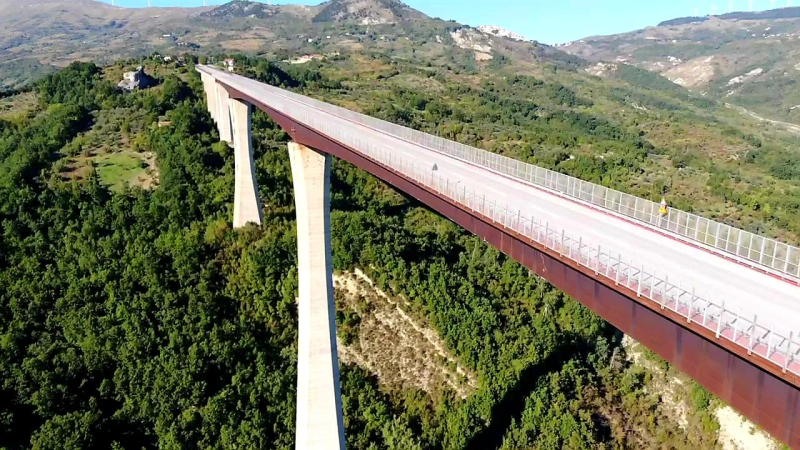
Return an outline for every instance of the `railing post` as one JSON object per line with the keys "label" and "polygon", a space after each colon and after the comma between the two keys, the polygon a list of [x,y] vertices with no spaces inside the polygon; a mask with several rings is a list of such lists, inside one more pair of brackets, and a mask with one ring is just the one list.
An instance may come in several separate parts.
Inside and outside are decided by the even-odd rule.
{"label": "railing post", "polygon": [[689,306],[688,319],[688,323],[692,323],[692,312],[696,297],[695,292],[695,288],[693,287],[692,291],[692,295]]}
{"label": "railing post", "polygon": [[653,270],[653,274],[651,275],[650,282],[650,290],[649,297],[653,300],[655,300],[654,293],[655,284],[656,280],[656,270]]}
{"label": "railing post", "polygon": [[565,238],[565,231],[562,227],[561,240],[560,249],[560,253],[563,259],[564,254]]}
{"label": "railing post", "polygon": [[762,236],[762,243],[760,253],[759,263],[762,264],[763,264],[764,254],[766,246],[767,240],[767,238]]}
{"label": "railing post", "polygon": [[[660,216],[656,216],[656,203],[651,201],[651,205],[650,218],[648,221],[650,223],[657,226],[660,226]],[[653,223],[654,219],[656,220],[656,223]]]}
{"label": "railing post", "polygon": [[789,365],[793,359],[793,355],[791,352],[792,343],[794,335],[794,332],[790,332],[787,347],[784,363],[782,370],[784,374],[787,372]]}
{"label": "railing post", "polygon": [[699,217],[695,215],[695,231],[694,240],[699,240],[699,229],[700,219]]}
{"label": "railing post", "polygon": [[703,312],[703,316],[702,325],[705,326],[706,324],[707,315],[708,309],[710,305],[710,302],[707,302]]}
{"label": "railing post", "polygon": [[[672,213],[673,212],[672,208],[669,208],[668,211],[666,219],[667,223],[667,227],[666,225],[667,230],[670,230],[670,224],[672,223],[671,219]],[[677,232],[678,232],[677,228],[676,231]]]}
{"label": "railing post", "polygon": [[778,250],[780,242],[774,241],[774,249],[772,258],[772,262],[769,267],[775,268],[777,262]]}
{"label": "railing post", "polygon": [[618,254],[615,277],[615,285],[618,286],[619,284],[621,269],[622,269],[621,262],[621,254],[618,253]]}
{"label": "railing post", "polygon": [[633,258],[631,258],[628,264],[626,271],[626,282],[625,286],[629,288],[632,288],[632,284],[634,281],[632,278],[632,271],[634,267],[633,264]]}
{"label": "railing post", "polygon": [[733,342],[736,342],[738,337],[738,331],[739,325],[741,318],[741,308],[740,306],[738,313],[737,311],[737,316],[734,325]]}
{"label": "railing post", "polygon": [[549,222],[546,222],[545,233],[544,239],[544,243],[545,247],[549,248],[548,244],[549,236]]}
{"label": "railing post", "polygon": [[787,250],[785,258],[785,262],[783,271],[784,273],[788,273],[788,271],[790,260],[791,253],[793,249],[791,246],[787,246]]}
{"label": "railing post", "polygon": [[723,316],[725,313],[725,301],[723,300],[720,313],[718,319],[717,329],[716,334],[716,338],[719,339],[721,334]]}
{"label": "railing post", "polygon": [[736,248],[735,254],[738,256],[741,256],[739,252],[739,251],[741,247],[742,239],[743,235],[743,231],[742,230],[738,230],[738,234]]}
{"label": "railing post", "polygon": [[755,339],[755,335],[757,328],[757,315],[754,315],[753,325],[752,326],[752,330],[750,334],[750,343],[748,349],[748,355],[752,355],[752,353],[754,346]]}
{"label": "railing post", "polygon": [[[683,294],[683,292],[679,292],[675,299],[674,311],[679,314],[680,299]],[[678,286],[675,287],[680,291],[683,291],[682,287]]]}
{"label": "railing post", "polygon": [[643,280],[643,273],[644,265],[642,264],[638,275],[637,296],[637,297],[641,297],[642,286]]}
{"label": "railing post", "polygon": [[542,223],[538,222],[537,223],[536,229],[537,235],[536,239],[537,243],[541,243],[541,224]]}
{"label": "railing post", "polygon": [[528,235],[531,240],[534,240],[533,236],[534,230],[535,221],[533,216],[530,216],[529,221],[530,219],[530,224],[529,235]]}
{"label": "railing post", "polygon": [[686,217],[686,221],[684,226],[685,228],[685,233],[684,235],[688,237],[689,235],[690,227],[689,229],[690,215],[689,213],[684,213],[684,214]]}
{"label": "railing post", "polygon": [[573,238],[570,238],[570,243],[567,248],[568,252],[568,257],[569,259],[573,259],[573,251],[572,251],[574,240]]}
{"label": "railing post", "polygon": [[579,266],[581,265],[582,253],[582,236],[579,236],[578,251],[577,261]]}
{"label": "railing post", "polygon": [[595,269],[595,275],[599,275],[600,264],[601,260],[601,246],[602,245],[598,244],[597,251],[597,261]]}
{"label": "railing post", "polygon": [[772,344],[774,333],[775,327],[775,323],[773,322],[771,331],[770,332],[768,342],[766,358],[769,359],[771,355],[772,348]]}

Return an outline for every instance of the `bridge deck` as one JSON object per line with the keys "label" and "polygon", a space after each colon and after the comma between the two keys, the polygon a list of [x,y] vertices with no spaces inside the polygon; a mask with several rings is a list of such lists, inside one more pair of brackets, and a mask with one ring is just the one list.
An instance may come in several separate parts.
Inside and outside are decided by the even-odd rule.
{"label": "bridge deck", "polygon": [[[365,150],[378,148],[391,152],[397,163],[413,164],[422,172],[432,172],[433,165],[437,165],[436,175],[446,178],[450,184],[465,188],[487,204],[501,205],[515,212],[520,210],[560,234],[562,229],[569,236],[581,237],[584,245],[599,246],[615,258],[618,253],[624,262],[638,268],[643,265],[646,272],[669,278],[669,283],[680,286],[690,292],[695,288],[697,296],[719,305],[724,302],[725,309],[742,315],[740,333],[747,330],[756,315],[759,326],[767,331],[772,329],[785,338],[800,330],[800,289],[797,285],[741,264],[701,246],[691,245],[647,224],[639,223],[531,184],[447,155],[396,136],[355,122],[330,112],[322,110],[296,96],[290,96],[256,81],[214,70],[214,77],[234,89],[300,121],[313,117],[324,122],[327,129],[347,130]],[[794,363],[789,370],[796,371],[800,364]],[[795,354],[799,349],[795,345],[791,350]]]}

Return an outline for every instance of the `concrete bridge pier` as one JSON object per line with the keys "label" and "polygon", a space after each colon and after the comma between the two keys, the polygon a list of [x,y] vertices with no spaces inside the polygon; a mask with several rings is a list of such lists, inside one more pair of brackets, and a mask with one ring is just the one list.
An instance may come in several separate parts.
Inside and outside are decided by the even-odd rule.
{"label": "concrete bridge pier", "polygon": [[217,115],[216,120],[221,141],[227,142],[229,146],[233,146],[234,142],[234,136],[232,122],[232,117],[229,102],[230,104],[230,99],[229,94],[225,88],[218,83],[215,82],[216,97],[215,99]]}
{"label": "concrete bridge pier", "polygon": [[330,222],[330,182],[331,156],[293,142],[289,146],[297,215],[299,288],[299,324],[296,450],[343,450],[345,446],[340,386],[333,291]]}
{"label": "concrete bridge pier", "polygon": [[[262,210],[255,173],[255,165],[253,156],[252,137],[252,106],[247,102],[235,99],[227,99],[226,104],[230,116],[231,134],[234,145],[235,177],[234,210],[233,225],[234,229],[243,227],[248,223],[262,224]],[[226,91],[224,97],[228,96]]]}
{"label": "concrete bridge pier", "polygon": [[201,78],[207,103],[209,113],[215,123],[218,122],[217,116],[218,114],[217,96],[216,89],[217,89],[216,82],[213,77],[205,73],[201,72]]}

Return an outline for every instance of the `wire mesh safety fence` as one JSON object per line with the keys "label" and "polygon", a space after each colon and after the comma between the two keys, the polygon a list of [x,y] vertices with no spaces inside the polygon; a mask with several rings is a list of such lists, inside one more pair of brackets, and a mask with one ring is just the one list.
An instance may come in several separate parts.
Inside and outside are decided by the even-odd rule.
{"label": "wire mesh safety fence", "polygon": [[[383,140],[337,122],[308,108],[309,106],[329,112],[336,117],[379,129],[371,123],[374,119],[273,87],[259,84],[259,96],[272,108],[360,153],[378,163],[508,230],[515,232],[606,278],[609,283],[624,286],[640,297],[647,299],[686,318],[687,322],[699,324],[715,334],[717,338],[726,339],[772,362],[784,370],[800,375],[800,338],[791,330],[780,329],[773,323],[760,323],[757,316],[747,317],[726,307],[724,302],[714,303],[709,295],[700,293],[694,288],[686,288],[669,277],[615,252],[592,244],[530,214],[487,199],[461,182],[448,179],[430,168],[402,158]],[[458,144],[450,147],[453,155],[579,199],[649,223],[713,246],[772,267],[781,260],[787,268],[793,268],[798,264],[793,257],[795,248],[677,210],[663,217],[657,213],[658,204],[538,167]],[[420,138],[424,147],[441,149],[431,142],[440,139],[425,134]],[[406,134],[419,133],[398,126]],[[393,129],[390,134],[397,137],[400,133]],[[418,141],[399,136],[414,143]]]}
{"label": "wire mesh safety fence", "polygon": [[667,214],[662,216],[659,211],[659,203],[634,196],[537,166],[421,132],[368,116],[272,86],[264,85],[264,89],[301,103],[430,149],[435,150],[579,200],[676,234],[733,256],[742,262],[767,268],[778,276],[795,279],[800,278],[800,248],[792,246],[683,211],[669,207]]}

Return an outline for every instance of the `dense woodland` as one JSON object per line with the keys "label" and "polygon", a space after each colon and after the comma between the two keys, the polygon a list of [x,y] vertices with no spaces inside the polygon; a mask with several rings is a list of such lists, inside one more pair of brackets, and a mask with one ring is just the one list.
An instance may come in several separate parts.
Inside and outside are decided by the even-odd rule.
{"label": "dense woodland", "polygon": [[[0,448],[76,449],[81,448],[293,448],[296,365],[296,251],[293,197],[285,134],[261,112],[254,115],[254,139],[258,179],[265,208],[264,226],[235,231],[230,226],[233,173],[232,151],[220,141],[207,113],[198,76],[190,68],[163,78],[157,89],[127,94],[116,91],[94,64],[76,63],[34,85],[41,107],[24,119],[0,125]],[[479,375],[478,392],[463,400],[445,391],[436,397],[420,391],[383,390],[378,379],[356,366],[342,367],[342,388],[348,449],[568,449],[657,447],[696,448],[713,446],[715,423],[708,415],[710,396],[695,386],[690,430],[676,428],[657,408],[659,397],[643,389],[649,374],[629,368],[620,354],[620,333],[579,304],[474,237],[373,178],[341,161],[335,161],[333,176],[333,256],[336,270],[364,269],[381,288],[408,298],[411,313],[428,319],[460,362]],[[515,155],[596,181],[620,185],[640,172],[648,154],[659,150],[628,128],[574,109],[593,104],[570,89],[527,76],[489,81],[480,87],[450,87],[461,103],[449,103],[395,87],[384,92],[394,100],[377,105],[369,113],[469,143],[481,143],[480,127],[530,130],[506,140],[527,143],[514,149]],[[157,154],[161,186],[151,191],[131,188],[121,193],[112,192],[94,175],[85,183],[62,183],[50,170],[64,148],[91,125],[95,111],[123,107],[145,111],[148,123],[136,142]],[[249,76],[321,97],[348,95],[344,85],[317,72],[253,62],[245,65]],[[606,159],[569,158],[569,150],[590,144],[613,156]],[[511,94],[522,85],[547,104],[562,104],[571,108],[546,108]],[[510,153],[498,138],[494,151]],[[171,121],[169,127],[156,126],[161,116]],[[756,151],[754,159],[771,157]]]}

